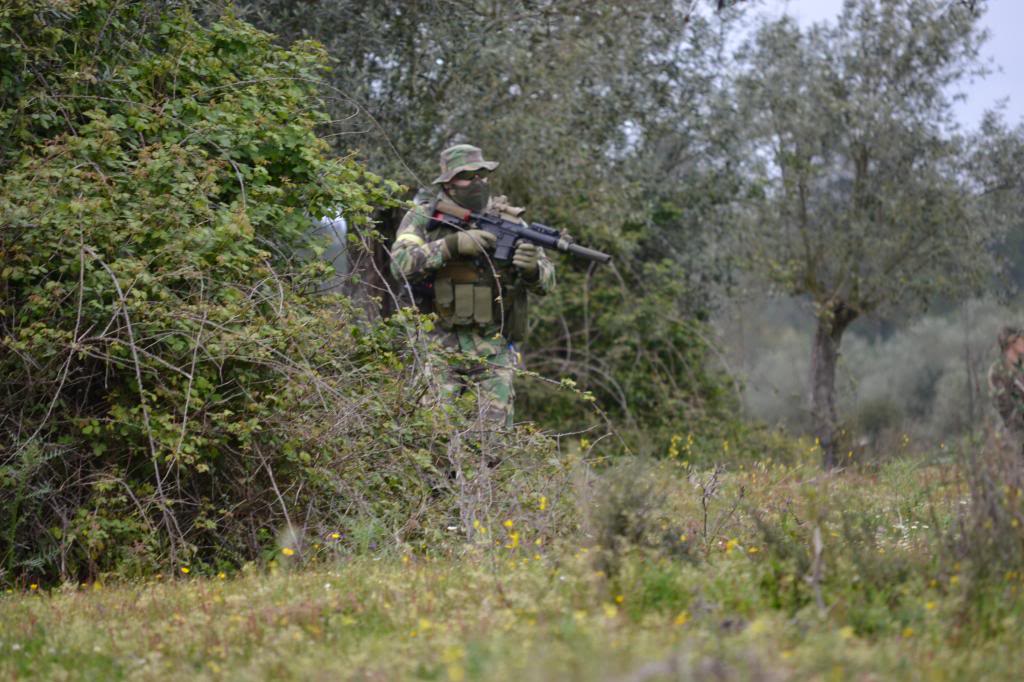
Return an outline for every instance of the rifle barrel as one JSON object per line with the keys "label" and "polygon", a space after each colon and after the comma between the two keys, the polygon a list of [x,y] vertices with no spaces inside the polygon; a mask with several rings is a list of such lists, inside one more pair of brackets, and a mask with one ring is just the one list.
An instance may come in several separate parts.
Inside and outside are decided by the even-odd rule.
{"label": "rifle barrel", "polygon": [[611,259],[611,255],[592,249],[575,244],[569,244],[567,251],[574,255],[604,264],[607,264]]}

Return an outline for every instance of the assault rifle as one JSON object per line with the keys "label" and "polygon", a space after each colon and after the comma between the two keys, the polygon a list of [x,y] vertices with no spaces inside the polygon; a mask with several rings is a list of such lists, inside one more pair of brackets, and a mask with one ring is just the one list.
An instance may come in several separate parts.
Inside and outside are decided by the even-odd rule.
{"label": "assault rifle", "polygon": [[475,213],[449,201],[437,202],[436,209],[443,216],[430,219],[436,224],[440,223],[460,230],[469,229],[482,229],[494,235],[497,240],[493,258],[496,262],[505,263],[511,261],[516,245],[522,240],[539,246],[564,252],[593,261],[605,264],[611,260],[611,255],[575,244],[570,236],[554,228],[538,223],[532,223],[527,226],[507,220],[498,215],[487,213]]}

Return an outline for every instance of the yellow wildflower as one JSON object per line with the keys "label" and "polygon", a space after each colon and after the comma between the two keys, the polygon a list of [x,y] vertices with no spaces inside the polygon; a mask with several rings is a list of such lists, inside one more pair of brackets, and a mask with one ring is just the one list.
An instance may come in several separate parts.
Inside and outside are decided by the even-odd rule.
{"label": "yellow wildflower", "polygon": [[330,536],[331,539],[336,540],[340,539],[341,535],[337,532],[333,532]]}
{"label": "yellow wildflower", "polygon": [[687,623],[690,618],[690,616],[687,611],[684,610],[679,613],[674,620],[674,625],[681,626]]}
{"label": "yellow wildflower", "polygon": [[747,626],[747,632],[752,635],[760,635],[771,630],[772,624],[766,617],[757,617]]}
{"label": "yellow wildflower", "polygon": [[180,569],[181,573],[186,575],[190,573],[190,569],[186,566],[182,566]]}
{"label": "yellow wildflower", "polygon": [[510,519],[507,520],[503,522],[503,526],[507,528],[511,528],[514,526],[514,522]]}
{"label": "yellow wildflower", "polygon": [[669,457],[673,459],[677,458],[679,455],[679,443],[682,437],[678,435],[673,435],[671,438],[668,454]]}
{"label": "yellow wildflower", "polygon": [[288,547],[284,547],[282,550],[282,554],[286,556],[292,556],[296,553],[295,552],[294,550]]}

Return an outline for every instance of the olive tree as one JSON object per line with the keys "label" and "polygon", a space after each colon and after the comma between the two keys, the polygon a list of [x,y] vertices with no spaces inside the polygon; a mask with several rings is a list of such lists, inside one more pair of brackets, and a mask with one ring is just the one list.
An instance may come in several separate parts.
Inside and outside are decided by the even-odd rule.
{"label": "olive tree", "polygon": [[982,73],[977,51],[985,36],[977,24],[980,8],[933,0],[847,0],[837,21],[802,30],[789,18],[763,23],[742,53],[743,71],[737,82],[737,105],[747,130],[749,169],[757,179],[741,209],[744,251],[753,271],[786,294],[805,298],[812,306],[817,320],[811,350],[809,399],[815,434],[820,440],[825,468],[837,466],[839,426],[835,397],[836,366],[844,333],[857,318],[889,309],[911,310],[941,296],[956,296],[984,286],[996,267],[991,247],[1003,227],[1002,215],[985,209],[984,197],[1000,185],[988,163],[984,175],[976,172],[997,141],[990,135],[964,136],[954,123],[952,94],[965,79]]}

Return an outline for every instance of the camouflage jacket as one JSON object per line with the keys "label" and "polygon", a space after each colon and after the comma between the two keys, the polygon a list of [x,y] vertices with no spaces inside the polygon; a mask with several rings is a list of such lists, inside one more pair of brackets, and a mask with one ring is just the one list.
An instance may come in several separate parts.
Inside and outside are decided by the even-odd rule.
{"label": "camouflage jacket", "polygon": [[[444,225],[432,226],[429,214],[431,203],[418,203],[404,216],[392,248],[391,273],[406,290],[405,284],[415,285],[407,290],[422,311],[436,313],[442,329],[473,329],[488,336],[500,335],[511,341],[521,341],[526,337],[529,293],[541,295],[549,293],[555,285],[554,266],[540,247],[536,278],[527,279],[513,265],[499,265],[480,259],[453,257],[444,239],[455,229]],[[521,221],[522,210],[507,205],[501,196],[490,201],[486,210],[500,215],[507,220]]]}
{"label": "camouflage jacket", "polygon": [[1002,419],[1005,425],[1011,432],[1024,435],[1024,367],[1009,367],[1001,357],[990,368],[988,378],[990,393],[994,406]]}
{"label": "camouflage jacket", "polygon": [[[425,280],[452,259],[444,242],[445,230],[430,229],[429,204],[417,203],[405,215],[397,231],[391,254],[391,274],[401,282],[415,283]],[[536,281],[526,282],[528,291],[543,296],[553,290],[555,283],[554,265],[540,248],[539,271]],[[488,204],[487,212],[501,213],[507,219],[517,219],[522,210],[509,206],[504,196],[492,197]],[[518,278],[518,272],[509,266],[509,272],[503,273],[512,279]],[[442,198],[444,194],[439,194],[437,198]]]}

